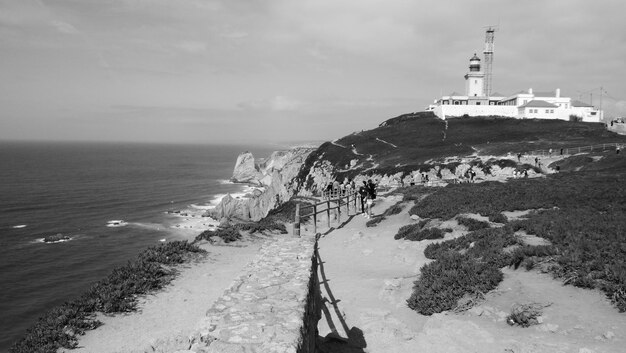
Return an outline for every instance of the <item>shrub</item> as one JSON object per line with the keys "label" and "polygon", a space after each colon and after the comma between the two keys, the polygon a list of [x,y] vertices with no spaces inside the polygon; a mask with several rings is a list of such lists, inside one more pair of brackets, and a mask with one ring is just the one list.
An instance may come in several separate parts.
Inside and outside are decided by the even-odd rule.
{"label": "shrub", "polygon": [[[308,206],[311,204],[305,201],[292,199],[269,211],[266,217],[259,222],[277,223],[275,222],[290,223],[295,222],[295,213],[296,205],[300,203],[301,210],[303,206]],[[301,222],[307,222],[310,217],[300,217]]]}
{"label": "shrub", "polygon": [[467,227],[469,231],[474,231],[479,229],[488,228],[490,227],[489,223],[471,218],[467,217],[457,217],[457,221],[459,224]]}
{"label": "shrub", "polygon": [[86,331],[99,327],[102,323],[94,318],[96,312],[113,313],[129,312],[135,310],[137,305],[137,296],[162,288],[173,279],[176,271],[163,267],[188,261],[193,255],[207,252],[185,241],[175,241],[146,249],[134,260],[121,267],[116,268],[104,279],[98,282],[87,291],[76,299],[53,308],[41,317],[26,333],[23,338],[14,344],[9,351],[13,353],[26,353],[39,352],[44,353],[55,352],[60,348],[72,349],[77,347],[78,343],[77,337]]}
{"label": "shrub", "polygon": [[535,264],[535,258],[541,258],[558,254],[558,249],[552,245],[540,245],[534,246],[524,245],[513,250],[510,254],[510,259],[509,266],[512,266],[516,269],[523,265],[529,270],[533,268]]}
{"label": "shrub", "polygon": [[442,255],[438,260],[426,265],[421,268],[421,276],[415,283],[412,295],[407,301],[409,307],[424,315],[428,315],[455,308],[458,300],[462,298],[465,294],[478,292],[485,293],[493,289],[501,282],[503,275],[499,268],[490,263],[480,262],[470,256],[449,252]]}
{"label": "shrub", "polygon": [[495,223],[504,223],[504,224],[508,223],[508,218],[502,213],[497,213],[493,214],[490,214],[489,217],[489,221]]}
{"label": "shrub", "polygon": [[386,219],[384,215],[377,215],[379,216],[375,216],[366,222],[366,227],[374,227],[376,226],[385,219]]}
{"label": "shrub", "polygon": [[533,303],[531,304],[519,304],[515,306],[512,310],[511,314],[508,315],[506,320],[509,325],[519,325],[523,327],[528,327],[539,323],[538,317],[542,315],[542,311],[547,305]]}
{"label": "shrub", "polygon": [[395,215],[401,213],[404,208],[401,204],[404,202],[402,201],[400,201],[395,204],[389,207],[384,213],[384,215]]}
{"label": "shrub", "polygon": [[444,238],[444,231],[438,228],[433,227],[431,228],[421,229],[420,231],[405,235],[405,239],[413,241],[440,239]]}
{"label": "shrub", "polygon": [[416,223],[417,224],[412,224],[403,226],[399,229],[397,234],[394,237],[396,240],[405,238],[408,235],[413,234],[419,232],[419,230],[423,227]]}
{"label": "shrub", "polygon": [[503,252],[504,248],[518,243],[513,234],[513,230],[509,227],[502,228],[487,228],[472,232],[464,236],[439,243],[429,244],[424,251],[425,256],[430,259],[438,259],[445,254],[450,252],[457,253],[464,253],[472,256],[480,260],[493,263],[499,267],[507,266],[510,261],[509,255]]}
{"label": "shrub", "polygon": [[270,231],[277,231],[283,234],[288,234],[285,224],[277,222],[273,220],[269,220],[265,218],[258,222],[244,223],[237,224],[233,227],[238,230],[245,231],[250,233]]}
{"label": "shrub", "polygon": [[218,237],[222,239],[226,243],[233,242],[237,240],[241,239],[241,235],[239,231],[233,226],[226,227],[219,227],[214,231],[208,230],[204,231],[195,238],[194,242],[202,240],[207,240],[211,241],[211,237]]}

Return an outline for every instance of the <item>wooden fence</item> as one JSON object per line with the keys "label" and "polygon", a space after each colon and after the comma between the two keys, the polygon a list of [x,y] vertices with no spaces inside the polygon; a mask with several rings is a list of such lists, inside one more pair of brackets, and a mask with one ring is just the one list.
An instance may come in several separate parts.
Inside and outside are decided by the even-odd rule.
{"label": "wooden fence", "polygon": [[602,144],[583,146],[579,147],[559,148],[552,149],[552,151],[548,150],[538,150],[530,151],[526,154],[533,155],[545,156],[556,155],[566,155],[585,152],[611,150],[619,148],[623,149],[625,144],[623,143],[605,143],[607,144]]}
{"label": "wooden fence", "polygon": [[294,236],[300,236],[300,226],[301,218],[305,217],[312,216],[313,220],[314,233],[317,233],[317,224],[318,214],[326,212],[327,218],[327,225],[329,229],[331,226],[331,210],[336,210],[337,218],[337,224],[341,224],[341,210],[344,205],[346,214],[349,217],[351,208],[355,214],[358,213],[358,201],[360,197],[356,191],[352,190],[347,191],[341,190],[335,192],[331,191],[322,193],[322,198],[324,201],[311,205],[300,207],[300,204],[296,204],[294,227]]}

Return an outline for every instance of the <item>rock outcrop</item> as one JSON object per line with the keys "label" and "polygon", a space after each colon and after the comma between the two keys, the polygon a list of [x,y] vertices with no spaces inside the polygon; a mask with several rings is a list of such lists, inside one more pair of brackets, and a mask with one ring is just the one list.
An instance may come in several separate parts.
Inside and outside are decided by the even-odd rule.
{"label": "rock outcrop", "polygon": [[207,212],[212,218],[219,219],[232,217],[243,220],[257,221],[266,216],[269,211],[285,201],[289,200],[296,192],[293,183],[306,158],[316,148],[304,147],[299,147],[284,151],[275,152],[261,163],[255,164],[254,158],[251,153],[247,152],[239,155],[231,181],[247,183],[259,186],[255,191],[241,198],[234,198],[230,195],[225,196],[215,208]]}
{"label": "rock outcrop", "polygon": [[240,154],[237,159],[231,180],[231,181],[239,183],[253,183],[258,184],[258,180],[262,177],[261,171],[260,173],[259,168],[255,163],[255,159],[251,152],[245,152]]}

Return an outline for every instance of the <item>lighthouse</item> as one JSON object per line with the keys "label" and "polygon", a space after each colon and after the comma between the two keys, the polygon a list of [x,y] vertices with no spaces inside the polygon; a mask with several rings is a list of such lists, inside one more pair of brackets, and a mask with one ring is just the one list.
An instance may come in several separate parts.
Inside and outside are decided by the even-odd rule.
{"label": "lighthouse", "polygon": [[470,59],[469,72],[465,75],[466,87],[466,94],[471,100],[471,97],[478,97],[483,96],[484,88],[484,82],[485,74],[481,70],[480,58],[476,54]]}

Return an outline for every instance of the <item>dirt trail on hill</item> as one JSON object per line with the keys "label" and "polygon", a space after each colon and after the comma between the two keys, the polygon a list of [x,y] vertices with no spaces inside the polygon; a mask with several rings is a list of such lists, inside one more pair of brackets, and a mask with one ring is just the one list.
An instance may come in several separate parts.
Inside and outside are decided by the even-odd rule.
{"label": "dirt trail on hill", "polygon": [[[522,270],[504,270],[504,280],[495,291],[489,293],[484,302],[470,310],[459,314],[447,313],[424,316],[409,309],[406,304],[421,266],[431,261],[424,257],[423,250],[431,241],[414,242],[405,240],[394,240],[394,235],[401,226],[414,222],[408,217],[408,205],[401,214],[389,217],[374,228],[367,228],[364,223],[368,220],[358,215],[341,227],[319,239],[319,278],[324,307],[319,326],[318,346],[321,352],[511,352],[571,352],[578,353],[623,352],[626,341],[626,314],[620,314],[606,299],[602,293],[563,285],[548,275]],[[507,325],[506,317],[516,303],[533,303],[552,304],[543,310],[543,324],[525,328]],[[396,197],[383,197],[374,208],[375,214],[380,214],[397,201]],[[455,221],[446,221],[441,227],[455,227],[453,234],[446,234],[446,240],[464,233]]]}

